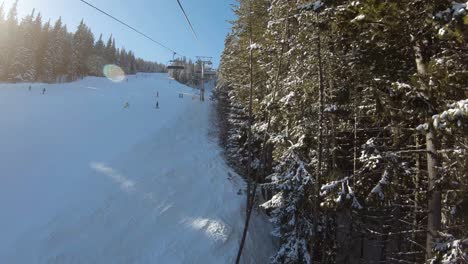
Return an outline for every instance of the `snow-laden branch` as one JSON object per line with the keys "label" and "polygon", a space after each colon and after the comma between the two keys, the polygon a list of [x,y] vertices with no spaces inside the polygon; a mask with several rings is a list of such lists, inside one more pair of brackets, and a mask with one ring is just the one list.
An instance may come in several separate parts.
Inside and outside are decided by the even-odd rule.
{"label": "snow-laden branch", "polygon": [[[463,100],[459,101],[449,105],[449,109],[439,114],[432,116],[432,124],[435,129],[440,130],[450,130],[451,127],[462,129],[468,127],[468,98]],[[415,129],[424,134],[429,128],[430,123],[425,123],[420,125]]]}

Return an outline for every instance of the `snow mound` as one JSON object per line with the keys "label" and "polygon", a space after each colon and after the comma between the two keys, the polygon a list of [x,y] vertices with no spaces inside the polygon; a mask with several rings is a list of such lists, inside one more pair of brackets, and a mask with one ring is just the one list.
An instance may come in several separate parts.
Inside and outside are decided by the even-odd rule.
{"label": "snow mound", "polygon": [[196,218],[188,221],[190,226],[196,230],[203,231],[208,238],[214,242],[225,243],[228,239],[232,231],[230,227],[226,225],[227,224],[220,220],[209,219],[203,218]]}

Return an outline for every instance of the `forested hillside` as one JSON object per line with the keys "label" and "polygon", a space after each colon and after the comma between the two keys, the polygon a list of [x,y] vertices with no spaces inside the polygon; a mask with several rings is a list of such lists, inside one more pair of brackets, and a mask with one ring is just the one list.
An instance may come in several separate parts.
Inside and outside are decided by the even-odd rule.
{"label": "forested hillside", "polygon": [[119,66],[128,74],[133,74],[137,72],[161,72],[165,70],[165,65],[146,61],[135,57],[132,51],[116,48],[115,40],[111,35],[105,43],[102,35],[96,40],[88,26],[82,21],[74,33],[68,32],[67,26],[63,24],[60,18],[54,23],[48,21],[44,23],[40,13],[36,15],[34,10],[27,16],[18,21],[17,14],[17,0],[8,12],[5,9],[3,3],[0,7],[0,81],[39,81],[46,82],[69,81],[86,76],[103,76],[103,67],[107,64],[115,64]]}
{"label": "forested hillside", "polygon": [[325,1],[239,0],[234,10],[237,17],[232,23],[232,32],[227,36],[219,72],[220,76],[216,92],[221,123],[221,141],[226,148],[226,155],[243,173],[249,181],[248,204],[252,204],[253,195],[258,189],[265,200],[256,198],[255,206],[261,204],[275,225],[280,246],[271,263],[456,263],[468,263],[468,45],[468,11],[466,3],[442,0],[405,0],[401,1],[349,0]]}

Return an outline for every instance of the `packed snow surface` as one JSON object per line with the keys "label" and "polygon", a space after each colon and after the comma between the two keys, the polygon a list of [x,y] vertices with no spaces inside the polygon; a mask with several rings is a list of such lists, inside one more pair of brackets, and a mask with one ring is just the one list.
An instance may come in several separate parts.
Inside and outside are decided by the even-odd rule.
{"label": "packed snow surface", "polygon": [[[224,162],[213,131],[212,102],[207,101],[203,103],[198,100],[197,91],[177,83],[164,74],[138,74],[118,83],[102,78],[90,78],[67,84],[0,84],[0,263],[232,263],[236,255],[244,221],[245,197],[237,194],[244,183]],[[254,216],[246,247],[243,263],[265,263],[275,250],[269,234],[271,227],[259,213]]]}

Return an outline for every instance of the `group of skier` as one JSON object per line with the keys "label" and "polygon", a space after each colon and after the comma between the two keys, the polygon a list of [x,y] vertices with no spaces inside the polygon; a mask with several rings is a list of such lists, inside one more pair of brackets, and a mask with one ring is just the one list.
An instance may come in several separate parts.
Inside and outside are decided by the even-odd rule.
{"label": "group of skier", "polygon": [[[28,90],[30,93],[32,91],[32,87],[33,86],[29,85]],[[46,91],[46,90],[45,86],[42,90],[42,94],[44,95]]]}
{"label": "group of skier", "polygon": [[[159,99],[158,101],[159,96],[159,92],[157,90],[156,92],[156,101],[155,108],[158,109],[159,109]],[[129,108],[130,106],[129,102],[127,100],[124,104],[124,108]]]}
{"label": "group of skier", "polygon": [[[159,103],[158,99],[159,97],[159,93],[157,90],[156,92],[156,101],[155,108],[158,109],[159,109]],[[123,107],[125,108],[129,108],[130,106],[129,102],[127,101],[125,102]],[[43,96],[46,92],[46,90],[45,86],[42,90],[42,91]],[[31,92],[32,91],[32,87],[33,86],[29,85],[28,90],[29,91]]]}

